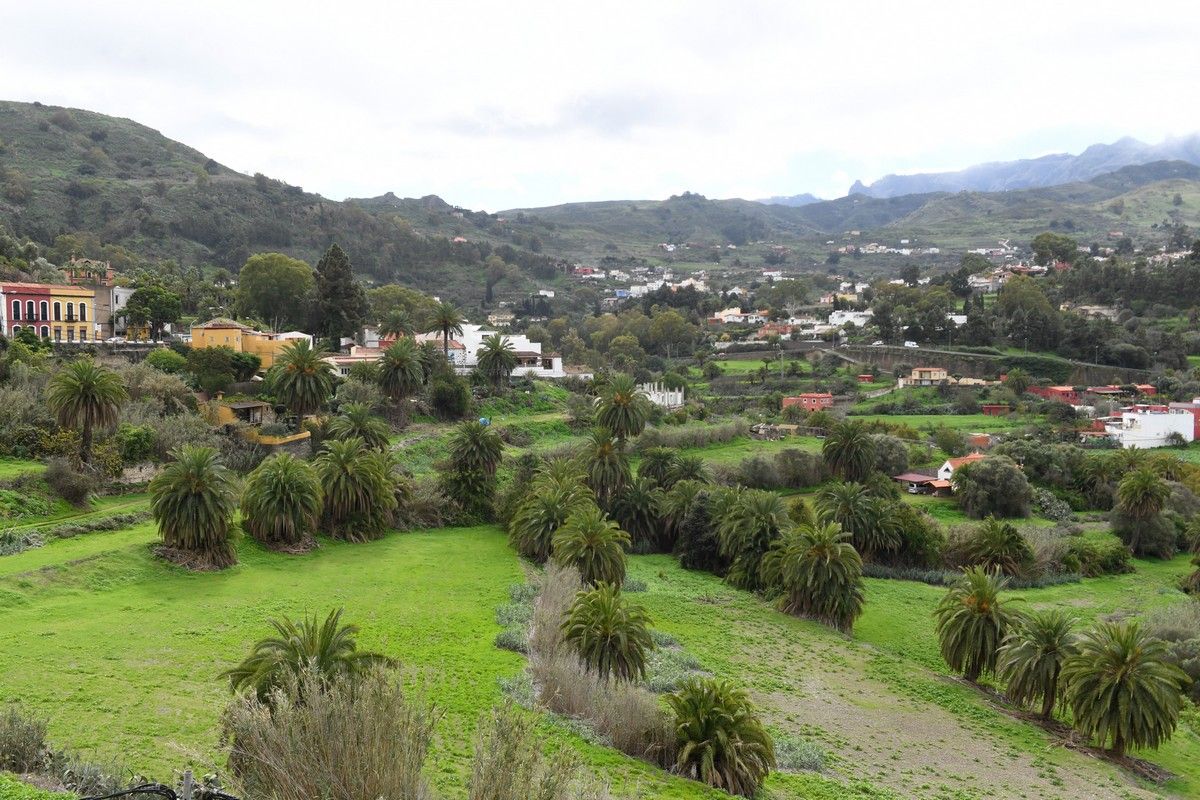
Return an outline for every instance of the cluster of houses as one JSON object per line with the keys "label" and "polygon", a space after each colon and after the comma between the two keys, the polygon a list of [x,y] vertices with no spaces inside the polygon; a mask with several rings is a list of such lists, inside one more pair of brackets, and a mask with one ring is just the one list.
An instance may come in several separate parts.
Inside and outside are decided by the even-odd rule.
{"label": "cluster of houses", "polygon": [[65,344],[89,343],[124,335],[145,339],[148,332],[145,327],[130,327],[122,312],[134,291],[131,287],[114,285],[114,271],[108,262],[73,258],[63,270],[69,282],[62,284],[15,282],[0,282],[0,330],[9,337],[28,329],[38,337]]}

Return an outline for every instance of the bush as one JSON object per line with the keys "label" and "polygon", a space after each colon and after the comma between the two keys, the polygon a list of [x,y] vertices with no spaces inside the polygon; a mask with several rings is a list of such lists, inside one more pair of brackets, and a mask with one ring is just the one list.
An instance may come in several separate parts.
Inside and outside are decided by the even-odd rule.
{"label": "bush", "polygon": [[820,746],[810,741],[789,736],[774,735],[775,756],[778,769],[782,771],[795,772],[803,771],[822,772],[826,766],[826,754]]}
{"label": "bush", "polygon": [[471,396],[466,382],[456,376],[438,376],[431,384],[429,390],[429,402],[434,415],[443,420],[457,420],[465,418],[469,413],[471,405]]}
{"label": "bush", "polygon": [[899,438],[891,435],[883,434],[875,434],[871,437],[874,443],[875,459],[874,469],[888,476],[894,476],[906,472],[909,465],[909,456],[907,444]]}
{"label": "bush", "polygon": [[89,476],[73,469],[65,458],[53,458],[48,462],[44,475],[45,480],[55,494],[72,505],[78,507],[84,507],[96,491],[95,481]]}
{"label": "bush", "polygon": [[27,714],[15,705],[8,705],[0,714],[0,772],[8,771],[20,774],[34,772],[41,767],[48,751],[46,737],[49,723],[43,718]]}
{"label": "bush", "polygon": [[569,748],[561,748],[551,757],[545,756],[546,738],[538,732],[536,718],[518,710],[512,703],[494,709],[489,717],[481,721],[476,737],[474,765],[467,800],[568,800],[576,796],[572,791],[572,784],[578,769],[578,760]]}
{"label": "bush", "polygon": [[688,425],[664,428],[658,427],[648,427],[633,443],[632,449],[636,453],[641,453],[645,450],[654,447],[668,447],[676,449],[687,449],[700,448],[715,444],[728,442],[749,435],[749,424],[744,420],[739,420],[713,425]]}
{"label": "bush", "polygon": [[1130,564],[1130,552],[1122,542],[1115,538],[1100,541],[1078,537],[1073,537],[1068,540],[1067,551],[1063,559],[1064,567],[1087,577],[1093,577],[1110,574],[1121,574],[1132,572],[1133,568]]}
{"label": "bush", "polygon": [[736,476],[736,482],[748,488],[770,490],[776,489],[782,486],[781,476],[773,461],[763,456],[753,456],[743,460],[740,464]]}
{"label": "bush", "polygon": [[823,458],[818,454],[796,449],[786,449],[777,454],[775,458],[779,479],[783,487],[797,489],[807,488],[819,485],[829,479],[829,472]]}
{"label": "bush", "polygon": [[13,555],[29,549],[40,547],[45,543],[42,537],[36,533],[9,529],[0,530],[0,556]]}
{"label": "bush", "polygon": [[145,362],[149,365],[165,373],[174,374],[181,372],[187,367],[187,358],[180,354],[168,348],[162,348],[151,351],[146,357]]}
{"label": "bush", "polygon": [[429,799],[433,797],[422,770],[439,715],[424,699],[408,697],[397,678],[379,669],[354,678],[343,676],[324,678],[309,670],[299,677],[291,676],[263,702],[250,692],[235,699],[225,714],[224,727],[231,743],[230,766],[250,796],[284,800],[308,800],[325,797]]}
{"label": "bush", "polygon": [[129,465],[138,464],[150,459],[154,452],[155,438],[155,432],[151,427],[140,425],[136,426],[128,423],[121,423],[118,427],[116,434],[116,440],[122,463]]}
{"label": "bush", "polygon": [[994,456],[963,465],[956,470],[952,478],[960,506],[968,516],[978,519],[991,515],[1002,517],[1028,517],[1032,500],[1032,490],[1023,472],[1011,459],[1001,456]]}
{"label": "bush", "polygon": [[1042,488],[1036,488],[1033,493],[1033,502],[1040,515],[1048,519],[1059,521],[1064,521],[1072,518],[1072,510],[1070,504],[1059,498],[1049,490]]}

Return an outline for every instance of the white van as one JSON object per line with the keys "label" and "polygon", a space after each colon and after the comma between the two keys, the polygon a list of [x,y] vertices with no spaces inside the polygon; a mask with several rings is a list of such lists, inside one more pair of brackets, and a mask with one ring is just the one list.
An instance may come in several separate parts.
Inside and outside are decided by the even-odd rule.
{"label": "white van", "polygon": [[919,348],[919,345],[914,341],[904,341],[904,347],[909,348]]}

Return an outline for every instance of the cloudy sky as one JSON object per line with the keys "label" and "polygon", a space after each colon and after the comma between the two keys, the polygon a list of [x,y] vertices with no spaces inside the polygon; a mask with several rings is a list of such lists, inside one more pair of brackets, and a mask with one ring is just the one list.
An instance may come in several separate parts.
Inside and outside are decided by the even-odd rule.
{"label": "cloudy sky", "polygon": [[250,0],[193,2],[0,1],[5,37],[0,52],[0,97],[79,107],[138,120],[243,172],[260,171],[330,197],[437,194],[456,204],[492,210],[586,200],[664,197],[687,189],[713,197],[759,197],[810,192],[826,197],[843,196],[853,180],[1080,149],[1128,134],[1152,142],[1200,129],[1194,103],[1200,72],[1194,45],[1200,35],[1200,8],[1194,0],[1133,5],[1111,2],[793,2],[641,0],[637,2],[324,2]]}

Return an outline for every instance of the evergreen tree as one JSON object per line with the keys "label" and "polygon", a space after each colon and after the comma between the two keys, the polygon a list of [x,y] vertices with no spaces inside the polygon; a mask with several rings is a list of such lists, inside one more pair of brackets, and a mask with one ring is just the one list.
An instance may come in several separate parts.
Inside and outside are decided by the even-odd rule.
{"label": "evergreen tree", "polygon": [[336,346],[340,338],[357,336],[368,312],[368,304],[364,290],[354,279],[349,258],[337,243],[331,245],[318,263],[316,271],[316,293],[317,331],[321,336],[330,340]]}

